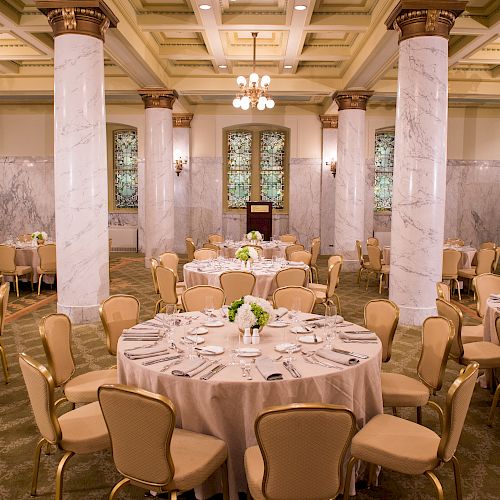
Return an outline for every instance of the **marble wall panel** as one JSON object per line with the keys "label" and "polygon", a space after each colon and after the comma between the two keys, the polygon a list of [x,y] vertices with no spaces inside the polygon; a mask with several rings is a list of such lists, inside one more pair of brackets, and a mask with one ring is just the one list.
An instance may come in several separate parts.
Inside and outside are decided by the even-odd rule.
{"label": "marble wall panel", "polygon": [[367,159],[365,163],[366,167],[365,174],[365,193],[364,216],[364,240],[366,241],[368,237],[372,237],[374,230],[374,214],[373,210],[374,204],[374,184],[375,174],[374,169],[375,167],[373,159]]}
{"label": "marble wall panel", "polygon": [[108,226],[138,226],[138,213],[120,213],[114,212],[116,213],[108,213]]}
{"label": "marble wall panel", "polygon": [[174,195],[175,217],[174,229],[175,233],[174,247],[174,251],[178,253],[185,253],[185,238],[190,236],[191,228],[190,217],[191,195],[191,185],[193,181],[191,174],[192,171],[189,159],[190,143],[190,128],[173,127],[173,147],[174,161],[179,158],[187,161],[179,175],[174,175]]}

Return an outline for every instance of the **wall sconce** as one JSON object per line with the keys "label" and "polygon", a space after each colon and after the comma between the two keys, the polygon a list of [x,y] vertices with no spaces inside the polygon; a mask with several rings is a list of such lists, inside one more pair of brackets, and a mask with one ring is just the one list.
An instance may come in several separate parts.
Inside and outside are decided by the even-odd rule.
{"label": "wall sconce", "polygon": [[175,173],[179,176],[183,169],[183,166],[187,164],[187,160],[183,160],[182,158],[179,158],[175,160]]}
{"label": "wall sconce", "polygon": [[331,172],[334,178],[335,178],[336,174],[336,170],[337,164],[335,160],[333,159],[329,162],[325,162],[325,165],[330,167],[330,172]]}

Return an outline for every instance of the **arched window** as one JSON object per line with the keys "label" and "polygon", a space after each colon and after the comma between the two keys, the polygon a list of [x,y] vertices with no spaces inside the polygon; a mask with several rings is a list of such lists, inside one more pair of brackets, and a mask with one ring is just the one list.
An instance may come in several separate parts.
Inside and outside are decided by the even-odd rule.
{"label": "arched window", "polygon": [[376,212],[385,211],[390,211],[392,207],[393,173],[394,159],[395,133],[394,128],[376,130],[375,136],[375,154],[374,158],[375,166],[374,191],[374,209]]}
{"label": "arched window", "polygon": [[289,135],[288,129],[281,127],[258,125],[230,127],[224,129],[224,185],[223,198],[225,212],[244,211],[247,201],[273,201],[273,210],[278,213],[287,213],[288,209]]}

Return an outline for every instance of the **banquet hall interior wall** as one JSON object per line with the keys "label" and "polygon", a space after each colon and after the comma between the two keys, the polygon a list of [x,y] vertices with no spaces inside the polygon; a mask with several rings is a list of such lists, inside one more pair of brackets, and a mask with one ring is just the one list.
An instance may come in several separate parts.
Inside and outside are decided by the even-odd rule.
{"label": "banquet hall interior wall", "polygon": [[[301,242],[308,244],[313,237],[323,232],[322,253],[329,253],[334,233],[334,194],[335,182],[322,156],[322,129],[318,111],[297,107],[281,107],[264,114],[235,112],[224,106],[196,106],[190,129],[174,128],[174,148],[189,149],[189,162],[179,177],[175,176],[176,251],[184,252],[184,237],[191,235],[200,245],[212,231],[237,239],[245,230],[245,215],[225,214],[222,209],[222,173],[223,129],[227,126],[249,124],[271,124],[287,127],[290,131],[290,214],[274,216],[274,234],[289,231],[298,235]],[[500,190],[500,143],[496,134],[500,127],[500,109],[483,107],[450,107],[449,114],[445,237],[461,237],[474,245],[487,240],[500,241],[500,220],[495,210]],[[0,241],[18,233],[44,229],[54,236],[53,129],[52,105],[3,105],[0,110],[0,163],[1,167],[0,202],[4,222],[0,227]],[[377,232],[390,232],[390,215],[373,214],[374,142],[376,129],[395,126],[395,105],[374,104],[369,106],[366,115],[366,154],[365,237]],[[139,143],[139,170],[140,188],[144,173],[144,109],[142,105],[107,105],[107,123],[137,127]],[[109,225],[137,225],[139,229],[139,244],[142,249],[144,214],[139,208],[139,213],[109,213]],[[176,102],[173,113],[186,111]],[[139,206],[145,193],[139,189]]]}

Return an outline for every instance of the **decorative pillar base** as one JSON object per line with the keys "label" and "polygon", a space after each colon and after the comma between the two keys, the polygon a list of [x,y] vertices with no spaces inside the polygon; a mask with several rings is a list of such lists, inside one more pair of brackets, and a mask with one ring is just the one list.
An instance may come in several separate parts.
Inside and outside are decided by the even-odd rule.
{"label": "decorative pillar base", "polygon": [[58,301],[57,306],[57,312],[65,314],[69,317],[73,325],[84,324],[92,323],[100,321],[99,310],[99,304],[86,306],[79,306],[71,305],[69,306],[61,304]]}
{"label": "decorative pillar base", "polygon": [[437,311],[435,307],[423,308],[404,306],[400,306],[399,311],[400,311],[399,324],[401,326],[421,326],[426,318],[437,315]]}

